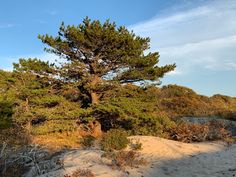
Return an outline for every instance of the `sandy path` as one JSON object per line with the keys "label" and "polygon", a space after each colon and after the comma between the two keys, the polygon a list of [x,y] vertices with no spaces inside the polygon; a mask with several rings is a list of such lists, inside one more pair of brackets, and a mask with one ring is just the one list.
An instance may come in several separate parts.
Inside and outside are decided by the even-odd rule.
{"label": "sandy path", "polygon": [[174,177],[231,177],[236,176],[236,145],[227,148],[223,143],[218,142],[210,143],[201,143],[189,144],[148,136],[136,136],[130,138],[133,139],[138,140],[143,144],[143,148],[140,152],[144,158],[148,160],[148,165],[141,167],[132,169],[128,168],[126,173],[118,170],[114,170],[107,166],[108,163],[106,159],[101,158],[102,151],[98,150],[76,150],[66,153],[63,158],[65,169],[52,172],[45,175],[42,177],[60,177],[65,174],[69,174],[77,168],[87,168],[94,172],[97,177],[120,177],[124,176],[137,177],[165,177],[169,176]]}

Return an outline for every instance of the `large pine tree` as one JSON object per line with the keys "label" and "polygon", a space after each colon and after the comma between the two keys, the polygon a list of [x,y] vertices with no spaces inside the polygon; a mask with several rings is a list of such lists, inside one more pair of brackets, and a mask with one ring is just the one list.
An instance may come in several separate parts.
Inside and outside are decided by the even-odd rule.
{"label": "large pine tree", "polygon": [[56,74],[62,82],[69,82],[78,83],[78,87],[86,94],[87,94],[92,104],[97,104],[101,95],[107,87],[108,85],[112,85],[112,82],[117,83],[130,83],[146,81],[157,81],[164,76],[165,73],[172,71],[176,67],[175,64],[160,66],[157,65],[159,61],[159,52],[144,54],[145,50],[149,49],[149,45],[150,39],[137,36],[132,32],[128,31],[124,26],[117,27],[115,23],[111,23],[108,19],[104,24],[97,20],[91,21],[87,16],[83,21],[83,23],[77,26],[66,26],[62,23],[57,36],[43,35],[39,35],[39,39],[50,47],[45,49],[47,51],[55,54],[67,59],[67,61],[63,60],[57,65]]}

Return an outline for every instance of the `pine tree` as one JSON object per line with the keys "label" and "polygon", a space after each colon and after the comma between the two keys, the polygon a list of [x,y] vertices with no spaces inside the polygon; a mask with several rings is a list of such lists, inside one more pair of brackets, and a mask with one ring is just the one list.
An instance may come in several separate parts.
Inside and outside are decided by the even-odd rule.
{"label": "pine tree", "polygon": [[59,76],[60,80],[64,82],[69,82],[78,83],[78,87],[82,90],[84,94],[88,96],[91,104],[97,104],[102,94],[108,87],[114,83],[130,83],[146,81],[157,81],[164,76],[164,74],[173,70],[176,66],[175,64],[160,66],[157,65],[159,61],[159,53],[157,52],[145,54],[145,50],[149,49],[150,38],[144,38],[137,36],[131,31],[131,32],[123,26],[117,27],[115,23],[111,23],[108,19],[104,24],[97,20],[91,21],[87,16],[83,21],[83,23],[77,26],[66,26],[62,23],[59,30],[58,35],[54,37],[47,34],[38,36],[41,41],[49,46],[49,48],[45,48],[46,51],[58,55],[62,58],[67,59],[66,61],[62,60],[58,66],[57,64],[57,77]]}

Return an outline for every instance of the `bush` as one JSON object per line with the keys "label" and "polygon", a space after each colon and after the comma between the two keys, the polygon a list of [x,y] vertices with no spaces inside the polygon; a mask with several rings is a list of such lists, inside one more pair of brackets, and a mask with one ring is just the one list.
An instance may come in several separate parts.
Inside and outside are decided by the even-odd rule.
{"label": "bush", "polygon": [[227,128],[224,122],[213,120],[206,124],[209,128],[209,132],[207,136],[207,140],[224,140],[230,137],[231,137],[231,133],[225,128]]}
{"label": "bush", "polygon": [[138,141],[134,142],[130,142],[132,143],[130,145],[131,149],[136,150],[142,150],[142,143]]}
{"label": "bush", "polygon": [[86,169],[78,169],[72,173],[71,177],[95,177],[95,175],[90,171],[92,170]]}
{"label": "bush", "polygon": [[236,139],[232,137],[228,137],[223,140],[227,143],[228,147],[229,146],[233,145],[236,141]]}
{"label": "bush", "polygon": [[188,142],[188,143],[192,142],[196,142],[205,141],[206,139],[206,137],[209,131],[209,128],[206,126],[198,124],[192,124],[182,123],[178,125],[177,126],[170,130],[170,137],[171,139],[183,142]]}
{"label": "bush", "polygon": [[56,120],[44,121],[43,123],[37,124],[32,126],[31,130],[31,134],[34,135],[45,135],[47,134],[59,132],[60,133],[64,132],[73,131],[75,130],[75,121],[71,120],[65,120],[61,119],[63,120]]}
{"label": "bush", "polygon": [[112,150],[120,150],[126,148],[129,143],[129,139],[126,137],[128,136],[126,132],[122,130],[116,129],[111,129],[104,135],[101,141],[101,145],[102,149],[107,151]]}
{"label": "bush", "polygon": [[111,163],[112,168],[124,170],[126,166],[133,167],[137,167],[141,165],[145,165],[146,163],[146,161],[142,158],[141,158],[139,153],[136,151],[130,150],[132,151],[125,151],[111,152],[107,152],[103,154],[103,157],[107,158],[112,160],[112,165]]}
{"label": "bush", "polygon": [[94,144],[95,138],[93,136],[89,135],[88,135],[84,137],[83,137],[80,142],[80,143],[84,148],[88,148],[93,146]]}
{"label": "bush", "polygon": [[170,130],[170,138],[174,140],[190,143],[191,142],[199,142],[208,140],[212,141],[213,140],[223,140],[229,137],[230,137],[230,133],[226,130],[224,124],[220,122],[215,121],[211,121],[211,122],[203,124],[179,123],[176,127],[175,127]]}

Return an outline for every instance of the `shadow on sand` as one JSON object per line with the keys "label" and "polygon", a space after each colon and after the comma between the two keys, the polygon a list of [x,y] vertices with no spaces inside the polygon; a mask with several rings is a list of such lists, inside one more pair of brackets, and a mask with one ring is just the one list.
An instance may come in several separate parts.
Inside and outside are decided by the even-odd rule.
{"label": "shadow on sand", "polygon": [[[236,176],[236,144],[228,147],[226,146],[219,151],[202,153],[195,154],[191,155],[178,159],[161,160],[153,158],[152,160],[151,167],[144,172],[141,176],[146,177],[232,177]],[[180,152],[175,152],[178,153]]]}

